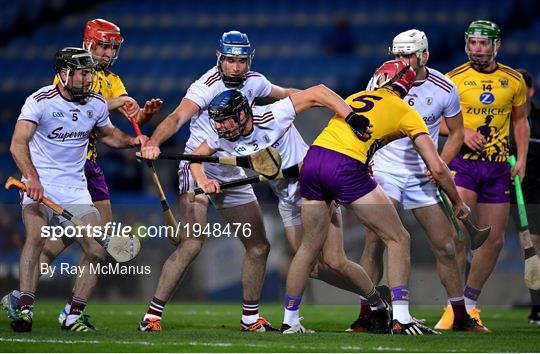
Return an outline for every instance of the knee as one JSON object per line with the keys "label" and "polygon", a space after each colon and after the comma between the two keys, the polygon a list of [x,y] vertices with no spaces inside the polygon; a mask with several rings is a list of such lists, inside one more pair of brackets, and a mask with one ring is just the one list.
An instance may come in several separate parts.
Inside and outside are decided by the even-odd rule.
{"label": "knee", "polygon": [[246,251],[249,256],[253,258],[262,258],[266,259],[267,258],[270,251],[270,244],[266,240],[263,242],[261,242],[250,247],[246,250]]}
{"label": "knee", "polygon": [[105,259],[106,253],[105,249],[100,245],[96,242],[92,242],[92,244],[88,247],[88,251],[86,252],[86,256],[87,256],[90,262],[95,263],[103,261]]}
{"label": "knee", "polygon": [[393,243],[398,244],[403,247],[409,247],[410,245],[410,235],[407,231],[402,225],[400,228],[396,230],[397,231],[390,235],[386,238],[386,243]]}
{"label": "knee", "polygon": [[203,238],[192,238],[194,237],[190,238],[183,239],[177,249],[178,252],[186,253],[194,256],[198,255],[201,250],[203,246],[204,242]]}
{"label": "knee", "polygon": [[454,260],[456,256],[456,247],[453,242],[450,242],[443,245],[436,246],[434,249],[434,253],[437,260],[442,261],[446,261],[446,262]]}
{"label": "knee", "polygon": [[324,255],[323,254],[324,264],[329,268],[337,272],[339,272],[343,269],[345,265],[347,260],[343,255],[333,254],[325,254]]}
{"label": "knee", "polygon": [[502,250],[504,242],[504,240],[502,236],[501,237],[497,236],[498,237],[489,238],[484,244],[481,248],[485,248],[490,251],[498,254]]}

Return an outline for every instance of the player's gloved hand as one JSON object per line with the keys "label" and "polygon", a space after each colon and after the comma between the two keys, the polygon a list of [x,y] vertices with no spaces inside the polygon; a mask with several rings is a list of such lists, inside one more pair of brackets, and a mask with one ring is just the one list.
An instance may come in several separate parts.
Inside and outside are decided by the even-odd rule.
{"label": "player's gloved hand", "polygon": [[478,152],[482,151],[486,142],[485,138],[483,135],[468,128],[464,128],[464,144],[469,148],[474,151]]}
{"label": "player's gloved hand", "polygon": [[27,178],[26,185],[26,195],[35,201],[39,201],[43,198],[44,194],[44,189],[41,183],[40,182],[39,177],[35,176],[37,177],[31,177]]}
{"label": "player's gloved hand", "polygon": [[372,132],[371,128],[373,127],[369,119],[362,115],[357,114],[353,112],[350,112],[345,119],[346,122],[351,128],[357,137],[362,141],[368,141],[371,137]]}
{"label": "player's gloved hand", "polygon": [[150,139],[149,139],[141,146],[141,150],[140,151],[143,158],[149,160],[156,160],[160,153],[160,149],[158,145],[154,143],[155,142]]}
{"label": "player's gloved hand", "polygon": [[208,179],[201,181],[201,183],[198,183],[199,187],[207,194],[221,193],[220,186],[218,181],[214,179]]}
{"label": "player's gloved hand", "polygon": [[454,212],[457,218],[463,220],[469,217],[471,213],[471,210],[469,206],[462,201],[460,203],[453,205]]}

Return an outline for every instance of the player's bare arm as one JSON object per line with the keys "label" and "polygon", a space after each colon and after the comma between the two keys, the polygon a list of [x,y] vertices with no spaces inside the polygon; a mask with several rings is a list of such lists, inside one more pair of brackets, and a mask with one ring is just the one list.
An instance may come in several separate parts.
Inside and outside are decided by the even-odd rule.
{"label": "player's bare arm", "polygon": [[19,169],[27,180],[26,184],[27,188],[26,194],[34,200],[38,201],[44,196],[44,189],[40,182],[38,173],[31,160],[29,147],[29,143],[37,127],[36,124],[28,121],[18,120],[16,124],[10,147],[10,151]]}
{"label": "player's bare arm", "polygon": [[319,85],[311,87],[307,89],[296,93],[291,96],[291,100],[295,109],[296,113],[300,113],[312,107],[317,104],[327,107],[331,109],[342,117],[347,117],[348,114],[352,112],[351,107],[338,95],[335,92],[328,88],[323,84],[319,84]]}
{"label": "player's bare arm", "polygon": [[284,88],[273,84],[272,87],[269,97],[270,97],[277,100],[282,99],[286,97],[288,97],[296,93],[301,91],[301,90],[294,88]]}
{"label": "player's bare arm", "polygon": [[133,137],[123,132],[113,125],[109,124],[103,127],[97,127],[100,134],[101,140],[103,143],[112,148],[122,149],[125,148],[130,148],[143,145],[147,142],[148,138],[143,135]]}
{"label": "player's bare arm", "polygon": [[449,197],[454,207],[457,216],[462,219],[466,218],[469,215],[470,211],[469,207],[464,203],[458,193],[449,169],[444,162],[439,156],[434,143],[430,136],[426,134],[424,134],[415,138],[414,143],[416,149],[423,159],[427,166],[433,178],[441,187]]}
{"label": "player's bare arm", "polygon": [[322,84],[320,84],[294,94],[291,98],[294,108],[297,113],[300,113],[316,105],[324,106],[332,110],[346,120],[360,140],[365,141],[369,140],[371,133],[371,125],[368,119],[354,113],[349,105],[338,95],[333,91]]}
{"label": "player's bare arm", "polygon": [[463,117],[461,112],[456,115],[452,117],[445,117],[444,121],[445,121],[448,132],[448,138],[444,146],[440,156],[443,161],[448,164],[452,161],[459,152],[463,143],[464,139],[464,134]]}
{"label": "player's bare arm", "polygon": [[151,160],[156,159],[160,152],[159,146],[165,141],[167,140],[174,134],[200,110],[199,106],[191,100],[184,98],[176,109],[163,120],[158,126],[146,144],[142,147],[141,152],[143,158]]}
{"label": "player's bare arm", "polygon": [[530,134],[530,129],[527,117],[527,111],[526,104],[516,107],[512,107],[512,117],[513,129],[517,150],[517,161],[512,173],[512,177],[519,175],[521,182],[525,176],[526,164]]}
{"label": "player's bare arm", "polygon": [[[190,163],[190,169],[193,175],[193,177],[199,187],[203,189],[206,194],[218,193],[222,192],[220,190],[219,182],[213,179],[209,180],[204,172],[204,169],[202,163]],[[196,155],[209,156],[215,153],[215,150],[211,149],[208,144],[206,140],[193,151],[193,154]]]}
{"label": "player's bare arm", "polygon": [[[105,100],[107,101],[108,110],[111,111],[118,109],[119,109],[125,105],[128,104],[136,105],[136,108],[139,109],[138,105],[136,101],[136,100],[129,96],[125,95]],[[123,114],[126,113],[125,110],[123,110],[119,111]]]}

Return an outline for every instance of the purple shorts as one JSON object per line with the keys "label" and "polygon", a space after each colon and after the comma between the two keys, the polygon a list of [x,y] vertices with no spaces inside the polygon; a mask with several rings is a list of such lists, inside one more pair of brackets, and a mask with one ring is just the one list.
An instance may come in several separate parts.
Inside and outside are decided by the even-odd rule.
{"label": "purple shorts", "polygon": [[329,201],[334,200],[340,204],[347,205],[372,191],[377,185],[376,181],[370,177],[367,166],[359,161],[340,153],[318,146],[311,146],[305,156],[300,176],[300,189],[302,197],[311,200],[320,200]]}
{"label": "purple shorts", "polygon": [[91,160],[87,159],[85,163],[85,174],[87,181],[88,190],[93,202],[105,200],[110,200],[110,196],[103,172],[99,165]]}
{"label": "purple shorts", "polygon": [[494,162],[488,161],[463,159],[462,155],[458,155],[449,165],[450,170],[455,174],[455,182],[457,186],[462,187],[477,193],[477,201],[480,203],[510,203],[510,190],[511,172],[508,163],[504,162]]}

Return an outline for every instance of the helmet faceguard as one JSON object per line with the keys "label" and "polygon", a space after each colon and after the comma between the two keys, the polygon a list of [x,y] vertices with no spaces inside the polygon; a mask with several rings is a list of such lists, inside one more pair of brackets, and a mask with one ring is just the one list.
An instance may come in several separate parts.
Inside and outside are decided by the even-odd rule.
{"label": "helmet faceguard", "polygon": [[[249,40],[246,34],[238,31],[230,31],[224,33],[220,41],[217,58],[217,66],[222,79],[226,86],[235,88],[241,86],[245,81],[247,72],[249,71],[255,50],[251,48]],[[225,74],[222,68],[222,63],[226,57],[241,58],[247,59],[247,67],[246,72],[238,76],[233,76]]]}
{"label": "helmet faceguard", "polygon": [[[416,29],[412,29],[401,33],[396,36],[393,40],[392,45],[389,49],[390,53],[395,56],[400,55],[405,55],[416,54],[418,61],[418,66],[421,67],[425,66],[427,62],[429,54],[427,37],[424,32]],[[424,59],[424,52],[428,54]]]}
{"label": "helmet faceguard", "polygon": [[[493,22],[484,20],[478,20],[472,22],[465,33],[465,50],[471,63],[480,67],[486,67],[496,58],[497,52],[497,47],[500,42],[501,36],[501,32],[499,26]],[[473,54],[469,48],[469,38],[482,38],[490,40],[493,48],[491,55],[487,59],[483,60],[475,59]]]}
{"label": "helmet faceguard", "polygon": [[[110,68],[118,58],[121,45],[124,40],[120,32],[120,28],[111,22],[101,19],[95,19],[88,22],[84,31],[83,40],[83,48],[91,52],[100,70]],[[104,56],[99,56],[95,53],[96,47],[100,45],[106,48],[111,48],[112,54],[106,63],[102,62],[106,60]]]}
{"label": "helmet faceguard", "polygon": [[398,88],[402,95],[402,98],[406,96],[408,92],[412,87],[416,77],[416,74],[410,65],[400,60],[390,60],[382,64],[376,71],[370,83],[372,89],[379,89],[377,88],[392,86]]}
{"label": "helmet faceguard", "polygon": [[[249,103],[244,94],[240,90],[232,89],[221,93],[214,98],[209,105],[208,110],[209,116],[214,130],[220,138],[226,139],[230,141],[235,141],[239,138],[248,122],[252,116],[252,111]],[[216,123],[223,123],[232,117],[237,125],[232,128],[228,128],[221,124],[217,127]],[[245,111],[245,116],[243,122],[241,119],[241,112]]]}
{"label": "helmet faceguard", "polygon": [[[73,98],[73,100],[79,103],[84,104],[92,91],[92,87],[85,89],[83,82],[80,87],[75,87],[73,83],[73,77],[76,71],[77,70],[88,69],[95,70],[96,67],[91,54],[86,50],[82,48],[67,47],[58,51],[55,56],[55,60],[54,69],[61,85],[68,91]],[[65,80],[62,80],[61,73],[64,68],[66,71],[66,76]],[[70,76],[72,79],[71,85],[68,84]]]}

